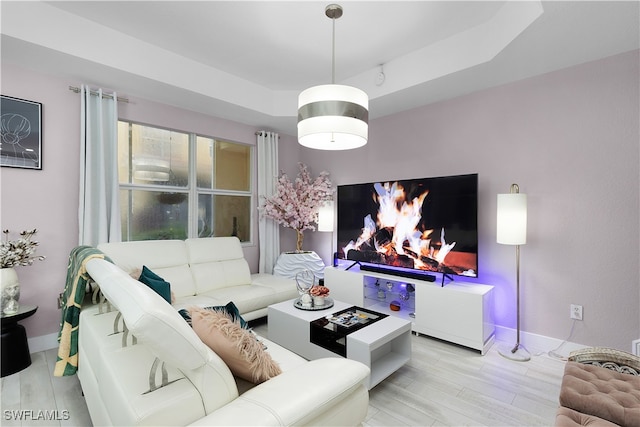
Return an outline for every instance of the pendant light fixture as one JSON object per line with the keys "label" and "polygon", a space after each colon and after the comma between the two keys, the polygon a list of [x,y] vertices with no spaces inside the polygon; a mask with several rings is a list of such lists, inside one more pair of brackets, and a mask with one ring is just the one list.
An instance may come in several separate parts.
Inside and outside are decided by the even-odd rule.
{"label": "pendant light fixture", "polygon": [[298,103],[298,138],[301,145],[314,149],[329,150],[344,150],[356,148],[363,146],[367,143],[368,133],[368,97],[365,92],[354,87],[335,84],[335,20],[341,17],[343,13],[342,6],[335,4],[330,4],[325,9],[325,15],[332,20],[333,25],[332,64],[332,84],[316,86],[307,89],[300,93]]}

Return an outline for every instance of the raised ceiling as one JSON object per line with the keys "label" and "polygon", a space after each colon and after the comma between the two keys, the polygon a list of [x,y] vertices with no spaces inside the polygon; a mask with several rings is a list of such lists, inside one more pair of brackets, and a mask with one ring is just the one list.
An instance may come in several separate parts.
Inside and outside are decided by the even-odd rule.
{"label": "raised ceiling", "polygon": [[[120,95],[148,99],[288,134],[296,135],[297,93],[310,86],[331,82],[331,21],[323,13],[329,2],[303,1],[81,1],[22,2],[2,1],[2,61],[61,75],[85,83],[116,90]],[[640,17],[639,2],[549,1],[344,1],[344,16],[336,21],[336,82],[360,87],[370,95],[370,118],[374,119],[430,103],[639,48]],[[382,85],[375,79],[381,70],[386,75]]]}

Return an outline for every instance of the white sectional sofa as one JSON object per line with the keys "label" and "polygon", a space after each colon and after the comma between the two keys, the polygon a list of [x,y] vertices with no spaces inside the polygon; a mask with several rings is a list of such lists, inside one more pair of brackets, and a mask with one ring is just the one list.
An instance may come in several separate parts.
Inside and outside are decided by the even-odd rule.
{"label": "white sectional sofa", "polygon": [[[209,238],[183,241],[152,241],[104,244],[99,246],[116,264],[97,258],[86,262],[86,270],[115,310],[107,312],[96,306],[84,307],[81,313],[78,346],[78,375],[94,425],[248,425],[257,426],[286,425],[358,425],[364,420],[368,405],[368,392],[364,384],[369,374],[368,368],[360,363],[337,357],[308,361],[264,338],[257,337],[265,346],[268,353],[280,366],[282,373],[257,385],[235,378],[223,360],[203,342],[177,311],[178,307],[221,305],[234,301],[246,321],[265,316],[267,305],[297,296],[294,282],[270,275],[251,275],[237,238]],[[152,290],[129,275],[130,270],[146,266],[171,283],[177,301],[173,306]]]}

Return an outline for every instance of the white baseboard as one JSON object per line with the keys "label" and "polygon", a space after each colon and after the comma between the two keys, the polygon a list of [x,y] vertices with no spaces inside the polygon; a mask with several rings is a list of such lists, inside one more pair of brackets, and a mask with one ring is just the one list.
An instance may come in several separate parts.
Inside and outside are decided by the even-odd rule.
{"label": "white baseboard", "polygon": [[30,338],[28,338],[29,351],[32,353],[36,353],[41,351],[45,351],[54,348],[58,348],[57,333],[54,333],[46,335]]}
{"label": "white baseboard", "polygon": [[[558,353],[566,357],[571,351],[588,346],[576,343],[567,342],[562,346],[563,340],[521,331],[521,344],[525,346],[532,354],[554,350]],[[57,333],[53,333],[46,335],[37,337],[29,338],[28,341],[30,352],[33,353],[44,351],[58,347]],[[500,326],[496,326],[496,341],[503,342],[515,342],[516,338],[516,330]],[[636,345],[640,345],[639,339]]]}
{"label": "white baseboard", "polygon": [[[566,357],[572,351],[589,346],[567,341],[563,346],[563,340],[521,331],[521,342],[533,355],[541,352],[545,353],[554,350],[556,353]],[[54,333],[46,335],[32,338],[28,338],[28,344],[31,353],[43,351],[58,347],[57,333]],[[496,341],[505,342],[511,342],[515,343],[517,330],[500,326],[496,326]],[[632,353],[640,356],[640,339],[632,341]]]}
{"label": "white baseboard", "polygon": [[[545,336],[521,331],[520,336],[520,342],[532,355],[543,354],[551,351],[566,358],[571,353],[569,352],[589,346],[568,341],[566,342],[560,339]],[[500,326],[496,326],[496,341],[505,342],[516,342],[516,330]]]}

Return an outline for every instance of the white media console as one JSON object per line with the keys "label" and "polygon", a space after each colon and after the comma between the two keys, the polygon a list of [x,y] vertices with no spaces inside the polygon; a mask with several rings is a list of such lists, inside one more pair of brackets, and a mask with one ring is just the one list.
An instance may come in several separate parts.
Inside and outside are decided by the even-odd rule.
{"label": "white media console", "polygon": [[[412,322],[412,330],[417,333],[430,336],[477,350],[484,354],[492,345],[495,334],[495,326],[493,316],[493,286],[473,283],[449,282],[442,287],[440,283],[400,277],[378,272],[361,271],[358,265],[346,270],[350,263],[334,267],[326,267],[324,274],[325,285],[330,288],[331,298],[365,308],[403,318]],[[400,311],[391,310],[390,305],[393,302],[400,302]]]}

